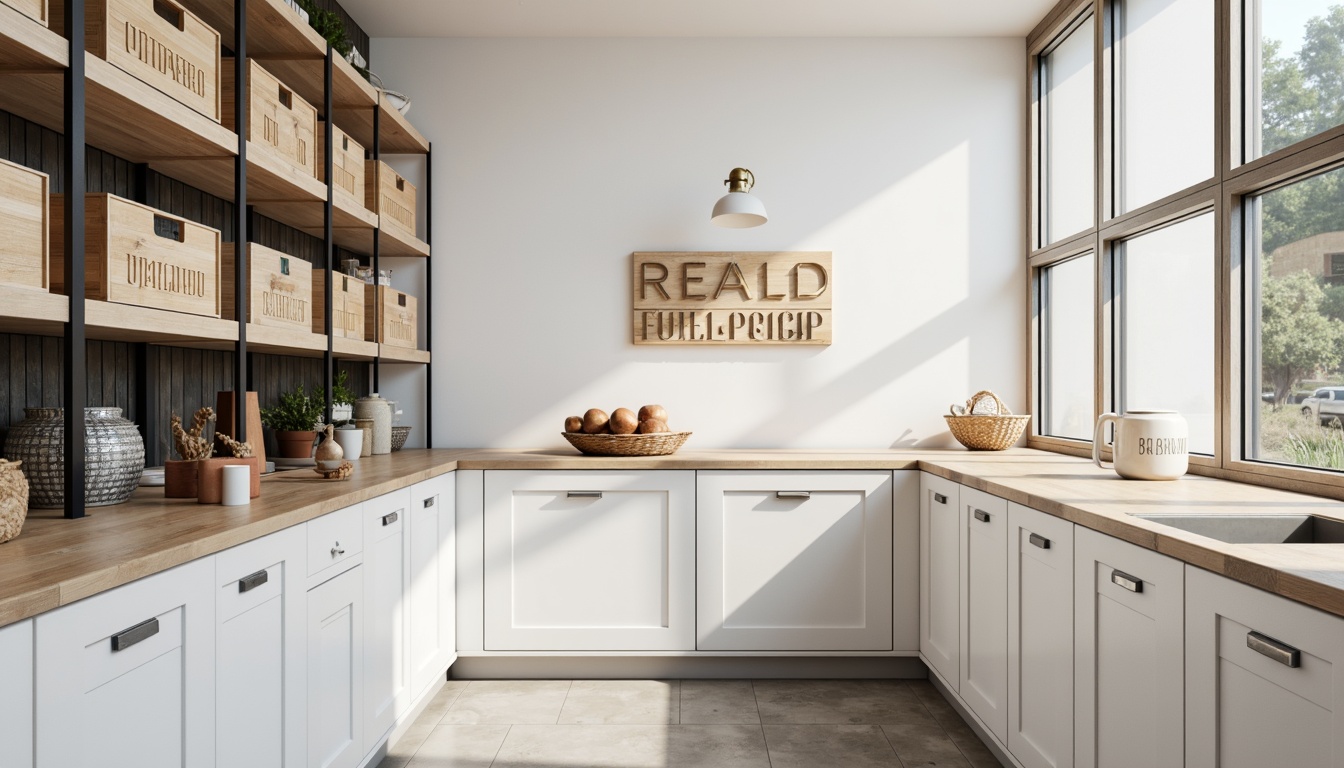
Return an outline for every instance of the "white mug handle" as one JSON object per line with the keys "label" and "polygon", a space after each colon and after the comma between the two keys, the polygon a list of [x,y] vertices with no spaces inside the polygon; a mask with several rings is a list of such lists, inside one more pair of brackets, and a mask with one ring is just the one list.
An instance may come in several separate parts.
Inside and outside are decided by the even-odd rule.
{"label": "white mug handle", "polygon": [[1120,417],[1114,413],[1105,413],[1100,416],[1097,423],[1094,435],[1093,448],[1093,460],[1098,467],[1105,469],[1112,469],[1114,465],[1108,466],[1102,461],[1101,452],[1103,445],[1104,428],[1107,423],[1118,423]]}

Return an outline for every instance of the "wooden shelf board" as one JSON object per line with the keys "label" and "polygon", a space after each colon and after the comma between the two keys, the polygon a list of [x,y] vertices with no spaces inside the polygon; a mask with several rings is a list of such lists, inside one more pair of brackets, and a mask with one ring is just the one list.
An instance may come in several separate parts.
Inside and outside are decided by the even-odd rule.
{"label": "wooden shelf board", "polygon": [[333,356],[339,359],[371,360],[378,356],[379,345],[374,342],[351,339],[336,336],[333,340]]}
{"label": "wooden shelf board", "polygon": [[68,66],[68,42],[59,34],[7,5],[0,3],[0,70],[24,70],[63,69]]}
{"label": "wooden shelf board", "polygon": [[66,296],[47,292],[40,289],[0,284],[0,332],[42,335],[61,335],[64,331],[64,324],[69,320],[69,303]]}
{"label": "wooden shelf board", "polygon": [[[372,243],[372,237],[377,221],[376,215],[348,197],[337,194],[333,201],[333,238],[337,246],[354,250],[368,250],[359,246]],[[273,201],[257,207],[261,212],[320,239],[324,236],[323,205],[322,201],[289,203]],[[322,193],[325,200],[325,185]]]}
{"label": "wooden shelf board", "polygon": [[[321,222],[323,200],[326,196],[326,185],[305,173],[303,169],[287,161],[269,146],[248,141],[248,203],[260,214],[299,229],[314,216]],[[234,200],[234,159],[230,157],[207,160],[171,160],[152,163],[153,168],[164,174],[228,201]]]}
{"label": "wooden shelf board", "polygon": [[423,350],[414,350],[381,344],[379,344],[379,355],[382,362],[420,364],[429,364],[431,360],[431,352]]}
{"label": "wooden shelf board", "polygon": [[86,299],[85,304],[87,338],[116,341],[141,342],[178,346],[210,348],[224,348],[238,339],[238,326],[235,322],[222,319],[136,306]]}
{"label": "wooden shelf board", "polygon": [[409,257],[430,257],[430,246],[420,239],[410,237],[395,229],[379,229],[380,243],[380,256]]}
{"label": "wooden shelf board", "polygon": [[309,357],[319,357],[324,354],[327,346],[326,336],[307,331],[248,323],[247,328],[248,351],[275,354]]}
{"label": "wooden shelf board", "polygon": [[[429,142],[407,119],[391,106],[386,97],[380,94],[379,103],[382,138],[380,145],[380,152],[386,154],[426,154],[429,150]],[[335,106],[337,121],[343,128],[348,124],[355,125],[353,129],[347,128],[352,136],[361,137],[366,136],[371,137],[373,133],[373,110],[364,108],[350,109],[337,102]],[[365,146],[372,153],[372,143]]]}

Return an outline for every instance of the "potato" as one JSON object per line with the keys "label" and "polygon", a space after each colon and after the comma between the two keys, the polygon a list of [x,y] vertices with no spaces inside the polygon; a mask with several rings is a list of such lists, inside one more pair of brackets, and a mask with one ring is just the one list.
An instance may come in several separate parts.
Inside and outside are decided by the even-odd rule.
{"label": "potato", "polygon": [[577,433],[583,431],[584,422],[581,417],[573,416],[566,418],[564,431],[570,433]]}
{"label": "potato", "polygon": [[639,433],[644,434],[665,433],[670,431],[667,424],[663,421],[654,419],[648,419],[641,422],[639,426]]}
{"label": "potato", "polygon": [[611,415],[609,422],[610,427],[613,434],[632,434],[638,429],[639,423],[634,412],[625,408],[617,408]]}
{"label": "potato", "polygon": [[668,415],[665,409],[660,405],[645,405],[638,411],[638,421],[643,422],[649,420],[656,420],[666,423],[668,420]]}
{"label": "potato", "polygon": [[598,434],[603,432],[607,428],[609,419],[608,414],[602,410],[593,408],[588,411],[584,414],[582,428],[584,433],[591,434]]}

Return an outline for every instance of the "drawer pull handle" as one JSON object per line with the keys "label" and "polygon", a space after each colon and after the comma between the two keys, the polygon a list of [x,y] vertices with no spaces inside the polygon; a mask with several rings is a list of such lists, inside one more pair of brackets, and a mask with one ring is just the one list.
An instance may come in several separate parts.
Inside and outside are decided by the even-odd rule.
{"label": "drawer pull handle", "polygon": [[1042,549],[1050,549],[1051,545],[1051,541],[1048,539],[1032,532],[1029,536],[1029,540],[1030,544]]}
{"label": "drawer pull handle", "polygon": [[603,493],[598,491],[570,491],[565,495],[569,498],[578,498],[599,499],[603,498]]}
{"label": "drawer pull handle", "polygon": [[973,513],[976,520],[987,523],[990,522],[991,516],[989,513],[979,509],[975,509]]}
{"label": "drawer pull handle", "polygon": [[423,500],[423,508],[429,508],[434,506],[436,502],[436,497],[430,497]]}
{"label": "drawer pull handle", "polygon": [[330,551],[333,558],[341,556],[345,554],[346,550],[340,546],[339,540],[337,541]]}
{"label": "drawer pull handle", "polygon": [[1111,582],[1129,591],[1136,593],[1143,593],[1143,580],[1118,570],[1112,570]]}
{"label": "drawer pull handle", "polygon": [[939,504],[946,504],[948,500],[948,496],[938,493],[934,493],[933,496],[934,501]]}
{"label": "drawer pull handle", "polygon": [[1247,647],[1279,663],[1291,668],[1300,668],[1300,650],[1255,631],[1247,633]]}
{"label": "drawer pull handle", "polygon": [[268,571],[264,569],[241,578],[238,583],[238,589],[239,593],[245,593],[255,588],[268,583],[269,578]]}
{"label": "drawer pull handle", "polygon": [[396,523],[399,518],[399,513],[395,511],[381,517],[383,527]]}
{"label": "drawer pull handle", "polygon": [[122,651],[159,633],[159,622],[157,618],[152,618],[111,636],[111,646],[113,652]]}
{"label": "drawer pull handle", "polygon": [[775,497],[782,500],[787,499],[810,499],[810,492],[806,491],[776,491]]}

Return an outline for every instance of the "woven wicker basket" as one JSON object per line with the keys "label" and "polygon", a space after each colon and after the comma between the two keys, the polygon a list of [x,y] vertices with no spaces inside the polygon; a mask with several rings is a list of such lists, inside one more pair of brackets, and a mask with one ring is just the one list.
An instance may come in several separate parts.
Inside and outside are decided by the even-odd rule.
{"label": "woven wicker basket", "polygon": [[21,462],[12,462],[0,459],[0,543],[6,542],[19,534],[26,519],[29,495],[28,483],[20,468]]}
{"label": "woven wicker basket", "polygon": [[391,426],[391,451],[395,452],[401,450],[405,444],[412,427],[410,426]]}
{"label": "woven wicker basket", "polygon": [[1007,449],[1017,442],[1031,417],[1027,415],[1012,415],[1011,410],[992,391],[981,391],[967,401],[966,415],[949,415],[944,417],[954,438],[968,449],[997,451]]}
{"label": "woven wicker basket", "polygon": [[690,432],[676,432],[620,435],[575,433],[565,432],[561,434],[579,451],[588,455],[615,456],[660,456],[673,454],[682,446],[691,434]]}

